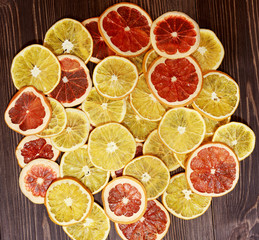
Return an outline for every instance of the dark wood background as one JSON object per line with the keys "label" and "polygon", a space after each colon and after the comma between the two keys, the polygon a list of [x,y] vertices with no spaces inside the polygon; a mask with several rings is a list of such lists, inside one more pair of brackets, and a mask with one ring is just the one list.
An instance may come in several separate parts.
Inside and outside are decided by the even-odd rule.
{"label": "dark wood background", "polygon": [[[35,205],[23,196],[19,189],[18,178],[20,170],[15,157],[15,148],[22,137],[9,129],[5,124],[3,118],[5,109],[12,96],[16,91],[10,76],[10,67],[12,59],[22,48],[33,43],[41,43],[48,28],[58,20],[68,16],[81,21],[88,18],[98,16],[108,7],[120,1],[111,0],[6,0],[0,0],[0,89],[1,105],[0,110],[1,122],[0,135],[1,139],[0,146],[0,202],[1,206],[0,221],[1,240],[60,240],[69,239],[60,227],[50,221],[43,205]],[[241,91],[241,99],[240,104],[232,119],[248,124],[258,136],[259,132],[258,106],[259,102],[259,0],[141,0],[133,2],[144,8],[151,16],[153,20],[165,12],[175,10],[184,12],[196,20],[201,28],[208,28],[214,31],[218,36],[225,48],[225,57],[219,69],[231,75],[239,84]],[[232,240],[259,239],[259,196],[259,150],[257,146],[252,155],[242,162],[239,182],[234,190],[228,195],[213,199],[211,206],[204,215],[194,220],[187,221],[171,216],[171,228],[164,239],[169,240]],[[119,239],[113,226],[108,239],[113,240]],[[102,202],[99,193],[95,198],[98,202]],[[90,70],[94,66],[89,64]]]}

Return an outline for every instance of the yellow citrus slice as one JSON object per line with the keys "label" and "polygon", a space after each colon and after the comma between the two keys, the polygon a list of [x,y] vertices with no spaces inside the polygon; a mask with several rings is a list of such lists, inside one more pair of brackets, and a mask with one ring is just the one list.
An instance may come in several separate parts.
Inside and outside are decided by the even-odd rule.
{"label": "yellow citrus slice", "polygon": [[169,184],[170,174],[169,170],[162,160],[154,156],[148,155],[144,155],[134,159],[126,165],[123,171],[123,175],[131,176],[139,180],[144,186],[146,190],[147,194],[147,199],[152,200],[157,198],[163,194]]}
{"label": "yellow citrus slice", "polygon": [[73,19],[66,18],[58,21],[48,30],[45,36],[44,41],[44,45],[52,51],[55,55],[68,54],[75,55],[80,58],[86,63],[88,62],[92,54],[93,50],[93,41],[91,36],[87,29],[79,22]]}
{"label": "yellow citrus slice", "polygon": [[159,121],[162,117],[163,115],[166,111],[162,104],[161,104],[151,92],[148,87],[147,83],[145,79],[145,75],[143,73],[139,78],[138,82],[135,88],[131,94],[130,95],[130,103],[133,109],[141,118],[152,121]]}
{"label": "yellow citrus slice", "polygon": [[213,120],[204,116],[203,117],[205,122],[206,128],[205,138],[206,137],[208,137],[213,135],[217,129],[217,128],[230,122],[231,117],[229,117],[223,120],[219,121]]}
{"label": "yellow citrus slice", "polygon": [[89,118],[90,122],[93,126],[96,126],[111,122],[120,122],[123,120],[126,113],[126,101],[125,99],[117,100],[111,100],[104,97],[97,92],[95,88],[93,88],[88,96],[82,105],[82,109],[86,114]]}
{"label": "yellow citrus slice", "polygon": [[104,188],[108,181],[110,176],[109,172],[95,167],[91,162],[89,158],[88,152],[87,145],[85,145],[75,150],[64,153],[61,159],[60,166],[60,173],[61,177],[74,177],[81,181],[94,195],[100,191]]}
{"label": "yellow citrus slice", "polygon": [[56,100],[52,98],[48,97],[48,99],[50,103],[52,111],[52,113],[50,121],[45,129],[41,132],[37,134],[37,136],[44,137],[51,137],[56,135],[60,133],[65,129],[67,121],[67,117],[66,112],[62,104]]}
{"label": "yellow citrus slice", "polygon": [[192,105],[198,111],[205,116],[214,120],[220,121],[227,118],[233,114],[238,106],[240,97],[239,88],[238,84],[229,76],[223,72],[215,71],[210,71],[204,75],[203,84],[202,90],[198,96],[194,101]]}
{"label": "yellow citrus slice", "polygon": [[134,63],[137,68],[139,75],[143,73],[142,66],[144,57],[146,53],[146,52],[143,53],[137,56],[133,57],[129,57],[128,59],[133,63]]}
{"label": "yellow citrus slice", "polygon": [[210,30],[206,29],[200,29],[200,43],[198,48],[197,49],[192,55],[197,61],[199,64],[203,72],[205,72],[209,70],[216,70],[220,65],[224,57],[224,50],[223,46],[218,38],[214,32]]}
{"label": "yellow citrus slice", "polygon": [[123,125],[127,127],[136,139],[137,142],[141,142],[145,141],[145,140],[152,131],[158,127],[158,122],[157,122],[146,120],[142,118],[138,115],[136,113],[132,108],[129,102],[127,101],[126,103],[127,107],[126,114],[122,123]]}
{"label": "yellow citrus slice", "polygon": [[56,57],[50,50],[43,46],[36,44],[29,46],[25,48],[14,57],[11,67],[11,73],[14,85],[18,89],[19,89],[25,86],[34,86],[37,90],[41,91],[45,94],[47,94],[53,90],[58,84],[60,80],[61,74],[61,69],[59,61]]}
{"label": "yellow citrus slice", "polygon": [[55,147],[61,151],[65,152],[66,151],[72,151],[82,146],[86,143],[88,137],[89,131],[90,126],[89,121],[85,113],[82,111],[78,109],[70,108],[66,108],[67,122],[65,129],[62,132],[55,136],[51,138],[52,143]]}
{"label": "yellow citrus slice", "polygon": [[111,99],[121,99],[125,97],[131,93],[135,87],[137,83],[138,77],[138,71],[135,65],[129,60],[125,58],[117,56],[110,56],[98,63],[94,70],[93,75],[93,82],[95,86],[97,91],[104,97]]}
{"label": "yellow citrus slice", "polygon": [[191,152],[201,144],[204,138],[206,129],[204,120],[200,114],[196,111],[188,108],[181,107],[179,108],[175,108],[170,110],[166,112],[161,121],[158,128],[158,133],[163,143],[173,151],[180,154],[183,154]]}
{"label": "yellow citrus slice", "polygon": [[136,149],[136,144],[133,136],[125,127],[118,123],[107,123],[96,128],[92,131],[89,137],[88,146],[88,151],[90,159],[94,166],[107,171],[114,170],[118,170],[122,168],[134,157]]}
{"label": "yellow citrus slice", "polygon": [[226,144],[232,148],[236,154],[239,160],[239,161],[243,160],[247,157],[253,152],[255,145],[255,134],[251,128],[250,128],[246,125],[242,123],[236,122],[231,122],[229,123],[219,127],[216,131],[213,137],[213,142],[221,142]]}
{"label": "yellow citrus slice", "polygon": [[80,183],[75,180],[68,178],[63,178],[55,181],[51,184],[46,193],[45,201],[45,205],[47,209],[50,218],[54,223],[59,225],[66,226],[78,223],[85,219],[91,211],[93,204],[94,200],[92,195],[88,189]]}
{"label": "yellow citrus slice", "polygon": [[202,215],[209,207],[211,203],[211,197],[203,196],[193,193],[188,185],[185,175],[185,173],[180,173],[175,175],[171,178],[168,186],[162,197],[162,201],[167,210],[175,216],[186,220],[193,219],[198,217]]}
{"label": "yellow citrus slice", "polygon": [[74,224],[70,226],[63,226],[63,229],[65,232],[71,239],[76,240],[84,240],[88,239],[97,240],[106,240],[110,231],[110,221],[109,219],[102,208],[96,203],[94,203],[91,211],[88,217],[86,218],[82,221],[76,224]]}
{"label": "yellow citrus slice", "polygon": [[146,155],[151,155],[155,156],[159,158],[165,163],[169,170],[170,171],[172,171],[180,167],[180,165],[175,157],[173,152],[166,146],[164,145],[158,135],[157,130],[154,130],[154,131],[150,133],[143,146],[143,154]]}
{"label": "yellow citrus slice", "polygon": [[186,164],[189,157],[192,152],[186,154],[182,154],[174,153],[174,156],[177,160],[181,167],[185,169]]}
{"label": "yellow citrus slice", "polygon": [[144,57],[142,66],[143,72],[144,73],[146,73],[148,70],[150,66],[155,59],[159,57],[159,55],[155,52],[156,51],[152,49],[150,50],[146,53]]}

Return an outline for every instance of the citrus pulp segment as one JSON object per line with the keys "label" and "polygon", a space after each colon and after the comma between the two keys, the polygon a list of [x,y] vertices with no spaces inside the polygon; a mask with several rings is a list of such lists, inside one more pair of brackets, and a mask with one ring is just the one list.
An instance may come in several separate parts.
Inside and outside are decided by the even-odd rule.
{"label": "citrus pulp segment", "polygon": [[117,56],[110,56],[101,61],[95,68],[93,74],[93,80],[96,90],[104,97],[111,99],[121,99],[125,97],[131,93],[135,87],[137,83],[138,77],[138,72],[136,66],[129,60],[125,58]]}
{"label": "citrus pulp segment", "polygon": [[206,129],[204,120],[200,114],[196,111],[192,109],[182,107],[180,108],[175,108],[170,110],[166,112],[161,121],[158,128],[158,132],[159,136],[164,144],[169,148],[176,153],[183,154],[191,152],[201,144],[204,138]]}
{"label": "citrus pulp segment", "polygon": [[137,56],[128,58],[132,63],[134,63],[137,68],[139,75],[143,73],[142,68],[143,60],[146,53],[146,52],[143,53]]}
{"label": "citrus pulp segment", "polygon": [[156,52],[160,55],[164,57],[173,59],[186,57],[192,53],[198,48],[200,40],[200,33],[198,24],[192,19],[187,15],[181,12],[174,11],[172,12],[168,12],[162,15],[155,20],[152,24],[150,34],[152,46]]}
{"label": "citrus pulp segment", "polygon": [[151,44],[150,39],[150,30],[152,21],[149,15],[141,8],[135,4],[123,2],[114,5],[105,10],[99,19],[98,24],[99,30],[103,38],[111,49],[119,55],[127,57],[131,57],[139,55],[144,52],[149,48]]}
{"label": "citrus pulp segment", "polygon": [[107,123],[96,128],[92,131],[89,137],[88,146],[88,151],[90,159],[94,166],[107,171],[118,170],[122,168],[134,157],[136,149],[136,144],[133,136],[125,127],[118,123]]}
{"label": "citrus pulp segment", "polygon": [[169,170],[162,160],[154,156],[148,155],[143,155],[132,160],[124,167],[123,174],[129,176],[133,177],[139,180],[144,186],[146,190],[147,194],[147,199],[152,200],[157,198],[162,195],[162,194],[166,189],[169,183],[170,175]]}
{"label": "citrus pulp segment", "polygon": [[207,196],[201,196],[197,194],[192,192],[187,182],[186,178],[185,173],[180,173],[175,175],[171,178],[168,186],[162,197],[162,201],[167,210],[175,216],[183,219],[188,220],[196,218],[202,215],[209,207],[211,203],[212,198]]}
{"label": "citrus pulp segment", "polygon": [[41,159],[37,159],[30,162],[24,167],[20,173],[19,181],[19,185],[22,192],[28,199],[34,203],[39,204],[43,204],[45,198],[46,192],[49,186],[55,179],[59,178],[59,165],[55,162],[46,159],[40,158]]}
{"label": "citrus pulp segment", "polygon": [[238,181],[239,177],[239,161],[233,150],[226,145],[221,143],[208,143],[198,148],[192,153],[187,162],[186,169],[186,177],[191,190],[199,195],[216,197],[224,195],[233,190]]}
{"label": "citrus pulp segment", "polygon": [[9,128],[23,135],[31,135],[36,134],[40,132],[46,128],[51,118],[51,107],[49,102],[47,98],[33,87],[29,86],[30,87],[24,87],[19,90],[13,97],[10,102],[6,110],[4,115],[5,121]]}
{"label": "citrus pulp segment", "polygon": [[227,145],[233,149],[239,160],[239,161],[243,160],[250,155],[253,151],[255,147],[255,134],[251,128],[250,128],[246,125],[242,123],[236,122],[231,122],[229,123],[219,127],[216,131],[213,137],[213,142],[219,142],[227,144]]}
{"label": "citrus pulp segment", "polygon": [[219,121],[225,119],[231,116],[235,111],[239,103],[240,97],[240,92],[238,84],[229,76],[223,72],[215,71],[210,71],[203,76],[203,86],[200,93],[193,103],[193,107],[202,114],[207,117]]}
{"label": "citrus pulp segment", "polygon": [[55,88],[59,82],[61,74],[61,68],[59,63],[56,57],[50,50],[43,46],[37,44],[33,44],[25,48],[14,57],[11,67],[11,73],[13,82],[16,88],[19,89],[25,86],[34,86],[37,90],[41,91],[45,94],[47,94]]}
{"label": "citrus pulp segment", "polygon": [[169,228],[170,224],[170,217],[167,211],[164,207],[159,201],[155,200],[151,200],[147,202],[147,208],[145,213],[142,218],[138,221],[134,223],[130,224],[121,224],[115,223],[116,230],[119,235],[123,240],[144,239],[148,238],[154,240],[161,240],[166,234]]}
{"label": "citrus pulp segment", "polygon": [[44,39],[44,45],[52,51],[56,55],[69,54],[74,55],[82,59],[86,64],[92,55],[93,49],[93,41],[91,36],[87,29],[79,22],[73,19],[68,18],[64,18],[56,22],[47,32]]}
{"label": "citrus pulp segment", "polygon": [[75,150],[64,153],[61,159],[60,166],[60,173],[61,177],[73,177],[77,179],[81,182],[90,190],[92,194],[95,194],[102,190],[108,182],[110,175],[109,171],[105,171],[95,167],[91,162],[89,158],[88,152],[87,145],[85,145]]}
{"label": "citrus pulp segment", "polygon": [[151,49],[147,52],[146,53],[144,57],[142,65],[143,73],[146,73],[148,70],[150,66],[155,59],[159,57],[159,55],[154,51],[156,50]]}
{"label": "citrus pulp segment", "polygon": [[198,95],[202,87],[202,83],[203,79],[201,70],[199,66],[195,60],[191,57],[187,57],[178,59],[171,59],[160,57],[155,60],[150,67],[146,75],[146,79],[149,87],[151,91],[154,95],[161,103],[166,105],[170,107],[185,106],[191,103]]}
{"label": "citrus pulp segment", "polygon": [[94,202],[93,207],[88,217],[86,218],[82,221],[76,224],[74,224],[70,226],[63,226],[63,229],[65,232],[71,239],[76,240],[84,240],[88,239],[97,240],[106,240],[110,231],[110,221],[108,217],[106,215],[103,209],[98,204]]}
{"label": "citrus pulp segment", "polygon": [[77,181],[71,178],[62,178],[53,182],[49,187],[46,193],[45,201],[45,205],[49,215],[50,219],[56,224],[63,226],[67,226],[78,223],[85,219],[90,213],[92,209],[93,205],[94,199],[92,195],[88,189],[83,185]]}
{"label": "citrus pulp segment", "polygon": [[52,143],[55,147],[61,151],[65,152],[66,151],[72,151],[84,145],[86,142],[88,138],[90,125],[87,117],[83,111],[77,109],[71,108],[66,108],[67,120],[67,124],[65,128],[62,132],[55,136],[51,138]]}
{"label": "citrus pulp segment", "polygon": [[122,122],[126,113],[126,101],[125,99],[117,100],[111,100],[104,97],[97,92],[95,88],[93,88],[90,92],[86,99],[82,104],[82,109],[86,114],[89,118],[90,122],[93,126],[96,126],[111,122]]}
{"label": "citrus pulp segment", "polygon": [[139,181],[133,178],[127,176],[123,176],[114,179],[106,185],[102,192],[102,198],[104,209],[107,215],[113,222],[129,224],[138,221],[144,215],[147,205],[147,200],[145,188],[143,186]]}

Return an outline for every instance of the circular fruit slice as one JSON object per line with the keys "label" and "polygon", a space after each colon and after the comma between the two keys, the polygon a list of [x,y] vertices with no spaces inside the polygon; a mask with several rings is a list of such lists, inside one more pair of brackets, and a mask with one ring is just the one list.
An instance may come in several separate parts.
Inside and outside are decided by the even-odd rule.
{"label": "circular fruit slice", "polygon": [[126,114],[122,123],[125,127],[126,126],[136,139],[137,142],[141,142],[145,141],[145,140],[152,131],[158,127],[158,122],[157,122],[146,120],[140,117],[136,113],[132,108],[129,102],[127,100],[126,105],[127,107]]}
{"label": "circular fruit slice", "polygon": [[45,201],[45,205],[47,209],[50,219],[56,224],[64,226],[67,226],[78,223],[85,219],[90,213],[94,202],[94,198],[88,189],[83,185],[75,180],[68,178],[63,178],[55,181],[50,185],[46,193]]}
{"label": "circular fruit slice", "polygon": [[158,54],[164,57],[173,59],[186,57],[192,53],[198,48],[200,40],[200,36],[199,27],[197,23],[187,15],[181,12],[172,11],[174,12],[168,12],[162,15],[154,21],[152,25],[150,34],[151,38],[151,42],[154,49]]}
{"label": "circular fruit slice", "polygon": [[146,73],[148,70],[153,61],[159,57],[159,55],[155,52],[156,51],[152,49],[150,50],[145,54],[142,65],[143,73]]}
{"label": "circular fruit slice", "polygon": [[196,111],[191,109],[180,107],[182,108],[175,108],[170,110],[166,112],[161,121],[158,128],[158,132],[159,136],[164,144],[173,151],[180,154],[183,154],[191,152],[201,144],[204,138],[206,129],[204,120],[200,114]]}
{"label": "circular fruit slice", "polygon": [[60,62],[62,71],[61,75],[61,79],[59,83],[55,89],[49,94],[51,97],[56,99],[60,102],[66,107],[72,107],[81,104],[85,99],[89,93],[92,87],[92,82],[90,76],[89,71],[84,62],[79,58],[75,56],[69,55],[62,55],[57,57]]}
{"label": "circular fruit slice", "polygon": [[143,154],[146,155],[151,155],[155,156],[159,158],[165,163],[169,170],[170,171],[172,171],[180,167],[179,163],[174,156],[174,153],[166,146],[163,143],[159,137],[157,130],[152,131],[146,140],[143,147]]}
{"label": "circular fruit slice", "polygon": [[20,174],[19,181],[19,185],[22,192],[26,197],[34,203],[39,204],[43,204],[47,190],[52,181],[58,178],[59,176],[59,165],[56,163],[52,161],[45,159],[38,159],[32,161],[25,166],[22,170]]}
{"label": "circular fruit slice", "polygon": [[131,94],[130,95],[130,103],[134,111],[142,118],[146,120],[153,121],[157,121],[161,120],[162,117],[166,111],[165,109],[149,90],[144,74],[142,74],[139,78],[138,82],[135,88]]}
{"label": "circular fruit slice", "polygon": [[90,159],[94,166],[101,169],[108,171],[113,170],[118,170],[122,168],[134,157],[136,149],[136,144],[134,139],[132,135],[125,127],[118,123],[107,123],[96,128],[91,132],[88,143],[88,151]]}
{"label": "circular fruit slice", "polygon": [[87,29],[79,22],[73,19],[66,18],[58,21],[48,30],[45,36],[44,41],[44,45],[52,51],[56,55],[66,54],[70,54],[75,55],[80,58],[86,63],[88,62],[92,54],[93,50],[93,41],[91,36]]}
{"label": "circular fruit slice", "polygon": [[224,57],[224,50],[223,46],[220,41],[217,37],[215,33],[213,31],[206,29],[200,29],[200,43],[198,48],[192,55],[197,61],[199,64],[203,72],[205,72],[209,70],[216,70],[220,65]]}
{"label": "circular fruit slice", "polygon": [[239,177],[239,162],[237,157],[233,151],[229,147],[224,144],[220,143],[207,143],[200,147],[195,150],[189,158],[186,167],[186,177],[192,191],[200,195],[205,196],[209,196],[216,197],[224,195],[233,190],[238,181]]}
{"label": "circular fruit slice", "polygon": [[63,226],[63,229],[70,238],[74,240],[92,239],[95,240],[106,240],[110,231],[110,221],[108,217],[106,215],[104,211],[98,204],[94,202],[93,205],[91,212],[87,218],[80,222],[76,224],[74,224],[70,226]]}
{"label": "circular fruit slice", "polygon": [[116,56],[110,56],[101,61],[95,68],[93,74],[93,81],[97,91],[104,97],[111,99],[121,99],[125,97],[131,93],[135,87],[137,83],[138,77],[138,72],[136,66],[129,60],[125,58]]}
{"label": "circular fruit slice", "polygon": [[31,135],[36,134],[40,132],[46,128],[51,118],[51,108],[49,102],[45,96],[39,92],[33,87],[29,86],[30,87],[24,87],[19,90],[14,96],[10,102],[5,112],[5,121],[8,126],[13,130],[21,134],[26,135]]}
{"label": "circular fruit slice", "polygon": [[166,105],[170,107],[185,106],[191,103],[198,95],[202,87],[202,73],[200,68],[196,61],[192,57],[187,57],[179,59],[169,59],[161,57],[154,61],[148,71],[146,79],[148,84],[151,91],[154,95],[161,103]]}
{"label": "circular fruit slice", "polygon": [[243,160],[250,155],[253,151],[255,147],[255,134],[251,128],[250,128],[246,125],[242,123],[236,122],[232,122],[222,126],[217,129],[213,137],[213,142],[221,142],[226,144],[233,149],[239,160],[239,161]]}
{"label": "circular fruit slice", "polygon": [[220,121],[227,118],[232,115],[235,111],[239,103],[240,98],[239,87],[237,83],[229,76],[223,72],[215,71],[210,71],[204,75],[203,80],[203,86],[201,91],[199,95],[192,104],[195,109],[205,116],[214,120]]}
{"label": "circular fruit slice", "polygon": [[115,223],[116,230],[119,235],[123,240],[144,239],[161,240],[166,234],[169,228],[170,224],[170,217],[167,211],[164,207],[159,201],[155,200],[147,201],[147,208],[143,217],[138,221],[134,223],[130,224],[121,224]]}
{"label": "circular fruit slice", "polygon": [[186,154],[182,154],[174,153],[174,157],[176,158],[178,162],[181,166],[181,167],[185,169],[186,164],[188,159],[192,152]]}
{"label": "circular fruit slice", "polygon": [[212,136],[219,127],[226,124],[230,122],[231,117],[229,117],[221,121],[219,121],[213,120],[204,116],[203,117],[205,122],[206,128],[206,132],[205,136],[207,137]]}
{"label": "circular fruit slice", "polygon": [[133,63],[134,63],[137,68],[139,75],[143,73],[142,69],[142,65],[144,57],[146,53],[145,51],[144,53],[143,53],[140,55],[133,57],[127,58]]}
{"label": "circular fruit slice", "polygon": [[104,11],[100,17],[98,23],[99,30],[103,38],[111,49],[119,55],[127,57],[137,56],[144,52],[149,48],[151,44],[150,39],[150,30],[152,22],[150,17],[143,9],[136,5],[131,3],[127,3],[123,3],[115,4]]}
{"label": "circular fruit slice", "polygon": [[51,138],[52,143],[55,147],[61,151],[65,152],[66,151],[72,151],[84,145],[86,142],[88,138],[90,125],[87,117],[83,111],[76,109],[70,108],[66,108],[67,120],[67,124],[65,128],[62,132],[55,136]]}
{"label": "circular fruit slice", "polygon": [[60,173],[61,177],[74,177],[82,182],[94,195],[103,189],[109,180],[110,174],[108,171],[105,171],[95,167],[91,162],[89,158],[88,152],[87,145],[85,145],[73,151],[64,153],[61,159],[60,166]]}
{"label": "circular fruit slice", "polygon": [[52,113],[50,121],[48,124],[48,125],[44,130],[37,134],[37,136],[44,137],[51,137],[56,135],[63,131],[65,127],[67,122],[67,118],[65,110],[62,104],[58,101],[52,98],[48,97],[49,102],[50,102]]}
{"label": "circular fruit slice", "polygon": [[193,219],[198,217],[202,215],[209,207],[211,203],[211,197],[201,196],[191,191],[186,179],[185,173],[180,173],[175,175],[171,178],[168,186],[162,197],[162,201],[167,210],[175,216],[186,220]]}
{"label": "circular fruit slice", "polygon": [[17,54],[14,58],[11,67],[11,73],[14,85],[18,89],[19,89],[25,86],[33,86],[37,89],[45,94],[47,94],[55,88],[59,82],[61,74],[61,68],[59,63],[55,55],[48,49],[38,44],[34,44],[27,47]]}
{"label": "circular fruit slice", "polygon": [[18,162],[19,165],[22,169],[27,164],[33,160],[40,158],[48,159],[54,161],[56,161],[60,153],[60,151],[53,147],[49,138],[40,138],[34,135],[33,135],[25,137],[21,140],[17,147],[15,152]]}
{"label": "circular fruit slice", "polygon": [[82,109],[86,114],[89,118],[90,122],[93,126],[96,126],[111,122],[120,122],[123,120],[126,113],[126,101],[125,99],[117,100],[111,100],[106,98],[102,96],[97,92],[95,88],[93,88],[82,105]]}
{"label": "circular fruit slice", "polygon": [[115,54],[107,45],[100,34],[98,27],[98,17],[93,17],[95,18],[91,18],[87,19],[84,21],[82,23],[90,33],[93,40],[93,51],[90,61],[96,63],[100,62],[102,60],[107,57]]}
{"label": "circular fruit slice", "polygon": [[131,176],[139,180],[144,186],[146,190],[147,194],[147,198],[148,200],[152,200],[158,198],[166,189],[169,183],[170,175],[170,173],[168,169],[164,163],[158,158],[154,156],[148,155],[143,155],[145,156],[141,156],[134,159],[126,165],[123,171],[123,175],[126,175]]}
{"label": "circular fruit slice", "polygon": [[109,182],[102,192],[102,199],[105,211],[107,215],[113,222],[129,224],[138,221],[144,215],[147,205],[147,201],[146,192],[143,186],[140,182],[133,178],[127,176],[124,176],[113,179],[111,182]]}

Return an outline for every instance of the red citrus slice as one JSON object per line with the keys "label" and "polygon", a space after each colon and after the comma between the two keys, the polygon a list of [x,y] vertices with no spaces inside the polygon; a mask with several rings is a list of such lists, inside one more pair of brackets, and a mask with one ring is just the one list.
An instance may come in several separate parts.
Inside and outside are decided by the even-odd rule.
{"label": "red citrus slice", "polygon": [[104,58],[115,54],[107,45],[103,39],[99,31],[98,26],[98,17],[93,18],[87,19],[86,20],[82,22],[82,23],[90,33],[92,37],[93,41],[93,53],[90,59],[91,62],[97,63],[104,59]]}
{"label": "red citrus slice", "polygon": [[134,223],[130,224],[121,224],[115,223],[116,230],[120,237],[124,240],[133,240],[137,239],[142,240],[142,239],[159,240],[163,238],[166,234],[169,228],[170,224],[170,218],[168,212],[160,202],[156,200],[152,200],[147,202],[147,208],[145,213],[143,217],[138,221]]}
{"label": "red citrus slice", "polygon": [[40,158],[48,159],[54,161],[56,161],[60,153],[60,151],[53,147],[49,138],[41,138],[34,135],[30,135],[32,136],[27,136],[21,140],[16,149],[16,155],[18,162],[19,166],[23,168],[27,164],[33,160]]}
{"label": "red citrus slice", "polygon": [[8,126],[15,131],[21,134],[26,135],[31,135],[36,134],[40,132],[45,128],[46,128],[51,118],[51,107],[49,102],[47,98],[33,87],[29,86],[30,87],[24,87],[19,90],[14,96],[10,102],[5,112],[5,121]]}
{"label": "red citrus slice", "polygon": [[119,55],[127,57],[131,57],[139,55],[144,52],[149,48],[151,44],[150,39],[150,30],[152,22],[150,17],[143,9],[136,5],[131,3],[120,3],[112,6],[105,10],[103,14],[100,17],[98,23],[99,30],[103,38],[109,47],[115,52]]}
{"label": "red citrus slice", "polygon": [[157,53],[162,56],[173,59],[178,58],[186,57],[192,53],[198,48],[200,40],[200,36],[199,27],[197,23],[187,15],[181,12],[168,12],[162,15],[154,21],[151,27],[151,34],[150,32],[152,46]]}
{"label": "red citrus slice", "polygon": [[58,178],[59,176],[59,166],[57,163],[50,160],[42,159],[38,159],[32,161],[25,166],[22,170],[20,174],[19,181],[20,188],[24,195],[28,198],[34,203],[39,204],[43,204],[45,198],[46,192],[52,181]]}
{"label": "red citrus slice", "polygon": [[61,79],[59,83],[55,89],[49,94],[53,98],[54,98],[60,102],[66,107],[72,107],[81,104],[85,99],[89,93],[92,87],[92,82],[90,76],[89,71],[84,62],[79,58],[75,56],[71,55],[62,55],[58,56],[61,66]]}
{"label": "red citrus slice", "polygon": [[202,85],[202,73],[200,68],[196,61],[192,57],[188,57],[177,59],[169,59],[161,57],[154,61],[149,69],[146,77],[149,87],[151,91],[154,95],[161,103],[171,107],[185,106],[192,102],[199,93],[201,89]]}
{"label": "red citrus slice", "polygon": [[122,176],[114,179],[110,182],[107,185],[103,190],[102,194],[102,198],[105,212],[110,219],[114,222],[128,224],[138,221],[144,214],[146,209],[147,203],[146,191],[141,183],[137,180],[131,177],[126,176]]}
{"label": "red citrus slice", "polygon": [[207,143],[195,150],[191,155],[187,163],[186,168],[186,177],[192,191],[200,195],[216,197],[224,195],[233,190],[238,181],[239,177],[239,161],[232,149],[225,145],[221,143]]}

